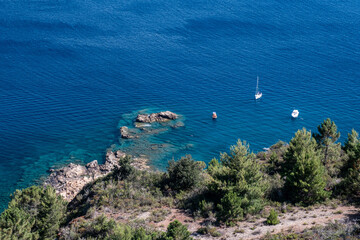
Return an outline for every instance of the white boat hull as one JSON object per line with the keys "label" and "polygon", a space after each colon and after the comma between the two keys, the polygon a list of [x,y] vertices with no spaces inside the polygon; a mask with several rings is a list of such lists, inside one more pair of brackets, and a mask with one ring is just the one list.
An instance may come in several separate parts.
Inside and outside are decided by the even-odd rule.
{"label": "white boat hull", "polygon": [[256,100],[261,98],[262,96],[262,94],[259,90],[258,85],[259,81],[259,77],[257,77],[257,82],[255,94],[255,98]]}
{"label": "white boat hull", "polygon": [[299,111],[298,110],[294,110],[291,114],[292,118],[297,118],[299,115]]}
{"label": "white boat hull", "polygon": [[260,94],[255,94],[255,99],[260,99],[262,97],[262,93],[258,93]]}

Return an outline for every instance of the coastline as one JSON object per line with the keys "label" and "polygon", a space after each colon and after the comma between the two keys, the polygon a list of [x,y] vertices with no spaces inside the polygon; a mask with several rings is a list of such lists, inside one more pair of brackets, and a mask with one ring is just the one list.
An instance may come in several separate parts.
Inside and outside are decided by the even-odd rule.
{"label": "coastline", "polygon": [[[120,167],[118,163],[121,158],[126,156],[127,154],[119,150],[115,152],[110,150],[108,150],[106,154],[106,159],[105,163],[99,165],[97,160],[93,160],[93,161],[85,165],[71,163],[66,166],[56,170],[50,169],[51,173],[44,182],[43,185],[45,186],[49,185],[53,187],[58,195],[59,195],[65,200],[69,202],[73,200],[76,195],[82,190],[85,185],[101,177],[103,177],[110,173],[115,167]],[[146,170],[150,168],[148,164],[148,159],[139,157],[132,157],[133,161],[132,165],[136,168],[140,170]]]}
{"label": "coastline", "polygon": [[[87,184],[101,177],[103,177],[110,173],[115,167],[119,167],[119,160],[127,155],[131,156],[133,160],[132,164],[136,169],[143,170],[150,170],[149,160],[151,159],[145,155],[136,156],[128,154],[121,150],[114,150],[109,147],[106,151],[105,160],[104,164],[99,164],[97,160],[93,160],[85,165],[72,163],[58,169],[50,169],[50,174],[43,183],[44,186],[50,185],[55,189],[56,193],[68,202],[71,202],[75,197],[83,188]],[[152,123],[165,123],[177,119],[179,115],[168,111],[146,114],[139,112],[139,113],[133,122],[135,128],[130,129],[126,126],[121,126],[119,130],[121,139],[128,141],[132,141],[144,137],[144,135],[152,135],[160,133],[165,130],[151,129]],[[170,127],[175,128],[184,126],[183,122],[177,122]]]}
{"label": "coastline", "polygon": [[[218,237],[229,239],[264,239],[271,234],[305,234],[316,229],[326,229],[333,221],[341,227],[349,223],[352,217],[358,217],[358,207],[340,199],[323,199],[327,202],[315,202],[309,206],[295,203],[280,199],[286,189],[282,187],[284,183],[279,173],[287,152],[293,145],[279,142],[271,146],[264,152],[256,154],[250,152],[246,143],[240,141],[230,149],[231,158],[226,152],[222,157],[240,164],[240,168],[263,176],[255,179],[257,184],[264,184],[264,191],[258,187],[261,192],[272,191],[260,197],[260,201],[269,200],[257,212],[249,213],[236,213],[238,218],[226,217],[232,221],[230,225],[221,218],[222,201],[216,206],[215,201],[208,197],[209,191],[220,192],[209,187],[219,179],[217,175],[223,171],[226,175],[232,171],[231,167],[220,164],[216,158],[210,164],[208,169],[204,171],[205,165],[192,159],[189,155],[177,161],[170,162],[166,173],[150,171],[149,158],[132,156],[121,150],[114,150],[114,146],[107,149],[104,164],[99,164],[96,159],[85,165],[71,163],[57,170],[51,170],[51,174],[45,181],[43,185],[53,187],[47,188],[36,186],[44,191],[53,191],[53,196],[64,201],[61,205],[66,213],[69,220],[65,225],[58,227],[58,235],[61,239],[65,239],[73,233],[82,234],[83,230],[76,232],[89,224],[99,221],[110,221],[114,224],[122,224],[134,229],[145,229],[161,234],[166,232],[174,221],[184,225],[192,239],[211,239]],[[127,141],[132,141],[148,134],[160,133],[144,126],[136,120],[132,123],[136,126],[142,125],[139,131],[129,132],[127,127],[121,126],[119,136]],[[272,224],[267,223],[272,212],[276,213],[277,223]],[[257,186],[250,185],[252,179],[246,179],[242,184],[247,184],[254,190]],[[127,156],[131,156],[134,161],[120,161]],[[191,188],[185,188],[189,182],[193,184]],[[151,121],[146,115],[145,121]],[[235,172],[246,172],[237,170],[234,166]],[[192,176],[203,176],[199,178],[192,178]],[[234,207],[239,207],[239,203],[235,203]],[[129,164],[139,170],[135,171]],[[165,123],[171,120],[163,119]],[[300,129],[294,138],[300,134]],[[109,174],[115,169],[114,174]],[[320,161],[317,157],[313,159]],[[265,167],[265,171],[260,166]],[[162,122],[157,120],[153,122]]]}

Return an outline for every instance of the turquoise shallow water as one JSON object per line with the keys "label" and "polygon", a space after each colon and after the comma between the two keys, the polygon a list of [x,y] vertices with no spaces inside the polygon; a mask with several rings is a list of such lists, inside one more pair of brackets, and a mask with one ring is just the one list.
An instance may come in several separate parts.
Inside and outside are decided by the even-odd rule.
{"label": "turquoise shallow water", "polygon": [[[273,0],[245,1],[100,1],[4,1],[0,3],[0,210],[7,205],[9,194],[17,188],[27,187],[45,175],[48,168],[75,161],[85,163],[95,159],[102,161],[106,149],[112,146],[126,148],[139,154],[143,152],[151,155],[153,167],[164,169],[167,160],[189,154],[198,160],[209,161],[224,151],[239,138],[249,141],[252,151],[258,151],[280,140],[289,141],[296,130],[303,127],[313,130],[326,116],[335,120],[342,134],[341,141],[352,128],[360,131],[360,80],[360,4],[358,0],[328,1],[313,0],[297,2]],[[119,126],[129,121],[134,112],[141,110],[170,110],[183,115],[185,127],[174,129],[155,135],[136,145],[119,140]],[[259,101],[253,101],[257,74],[264,97]],[[300,118],[292,121],[290,114],[294,107],[300,110]],[[211,120],[212,111],[219,113],[216,121]],[[161,144],[166,147],[152,149],[152,144]]]}

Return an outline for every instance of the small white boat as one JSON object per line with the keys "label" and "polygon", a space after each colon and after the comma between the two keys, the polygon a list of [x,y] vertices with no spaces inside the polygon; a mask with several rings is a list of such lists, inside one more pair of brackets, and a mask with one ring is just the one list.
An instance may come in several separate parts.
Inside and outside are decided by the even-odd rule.
{"label": "small white boat", "polygon": [[292,110],[294,111],[291,113],[292,118],[297,118],[299,114],[299,111],[295,109],[296,110]]}
{"label": "small white boat", "polygon": [[258,87],[259,77],[257,77],[257,82],[255,94],[255,98],[256,100],[261,98],[262,97],[262,93],[259,91]]}

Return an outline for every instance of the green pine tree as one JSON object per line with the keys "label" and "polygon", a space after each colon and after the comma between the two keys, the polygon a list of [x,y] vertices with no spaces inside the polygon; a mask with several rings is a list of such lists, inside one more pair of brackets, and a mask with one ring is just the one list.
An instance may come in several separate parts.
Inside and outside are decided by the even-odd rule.
{"label": "green pine tree", "polygon": [[317,128],[319,132],[313,135],[319,146],[322,151],[323,157],[323,162],[331,177],[332,176],[336,176],[339,172],[341,162],[339,162],[340,158],[341,151],[341,147],[340,143],[336,143],[340,136],[340,132],[337,131],[337,127],[334,121],[328,118],[322,122]]}
{"label": "green pine tree", "polygon": [[39,234],[31,230],[35,224],[35,218],[30,215],[23,210],[15,207],[4,210],[0,217],[0,239],[5,240],[31,240],[39,238]]}
{"label": "green pine tree", "polygon": [[65,204],[61,197],[57,195],[54,189],[50,187],[48,187],[42,191],[41,205],[39,209],[39,213],[37,217],[37,223],[40,235],[44,239],[53,239],[57,232],[62,222],[62,219],[65,214]]}
{"label": "green pine tree", "polygon": [[358,198],[360,197],[360,142],[358,133],[353,129],[350,135],[349,133],[344,145],[344,150],[347,155],[347,160],[344,165],[343,171],[344,175],[344,179],[341,184],[340,188],[342,192],[347,194],[348,196]]}
{"label": "green pine tree", "polygon": [[344,143],[344,148],[343,148],[346,153],[349,154],[352,152],[355,152],[360,146],[359,134],[353,129],[352,129],[351,133],[348,133],[348,136]]}
{"label": "green pine tree", "polygon": [[17,190],[14,194],[8,206],[8,209],[3,212],[0,217],[0,233],[6,235],[8,239],[54,239],[61,223],[64,217],[66,205],[65,201],[61,197],[56,195],[55,190],[51,187],[44,188],[40,186],[33,186],[23,190]]}
{"label": "green pine tree", "polygon": [[360,142],[358,133],[353,129],[352,130],[351,134],[348,134],[348,138],[346,139],[344,144],[344,148],[343,148],[348,158],[344,165],[343,170],[344,173],[347,174],[346,173],[349,169],[353,169],[356,168],[356,165],[360,156],[359,151],[360,153]]}
{"label": "green pine tree", "polygon": [[319,154],[316,148],[317,146],[315,139],[311,136],[311,132],[306,131],[305,128],[296,132],[295,137],[291,140],[287,151],[284,158],[285,161],[284,166],[285,186],[285,191],[291,200],[295,202],[301,202],[305,204],[310,204],[321,201],[327,198],[331,194],[324,189],[326,185],[325,178],[325,170],[320,160]]}
{"label": "green pine tree", "polygon": [[[239,140],[236,145],[232,146],[229,154],[225,153],[221,154],[220,161],[214,159],[209,163],[208,172],[212,178],[209,187],[210,192],[214,195],[219,208],[218,219],[226,222],[229,219],[242,219],[243,215],[249,213],[251,214],[259,212],[263,207],[264,196],[269,186],[265,179],[264,173],[261,171],[261,167],[253,153],[249,153],[249,147],[246,143]],[[229,206],[235,204],[238,206]],[[235,199],[230,199],[232,197]]]}

